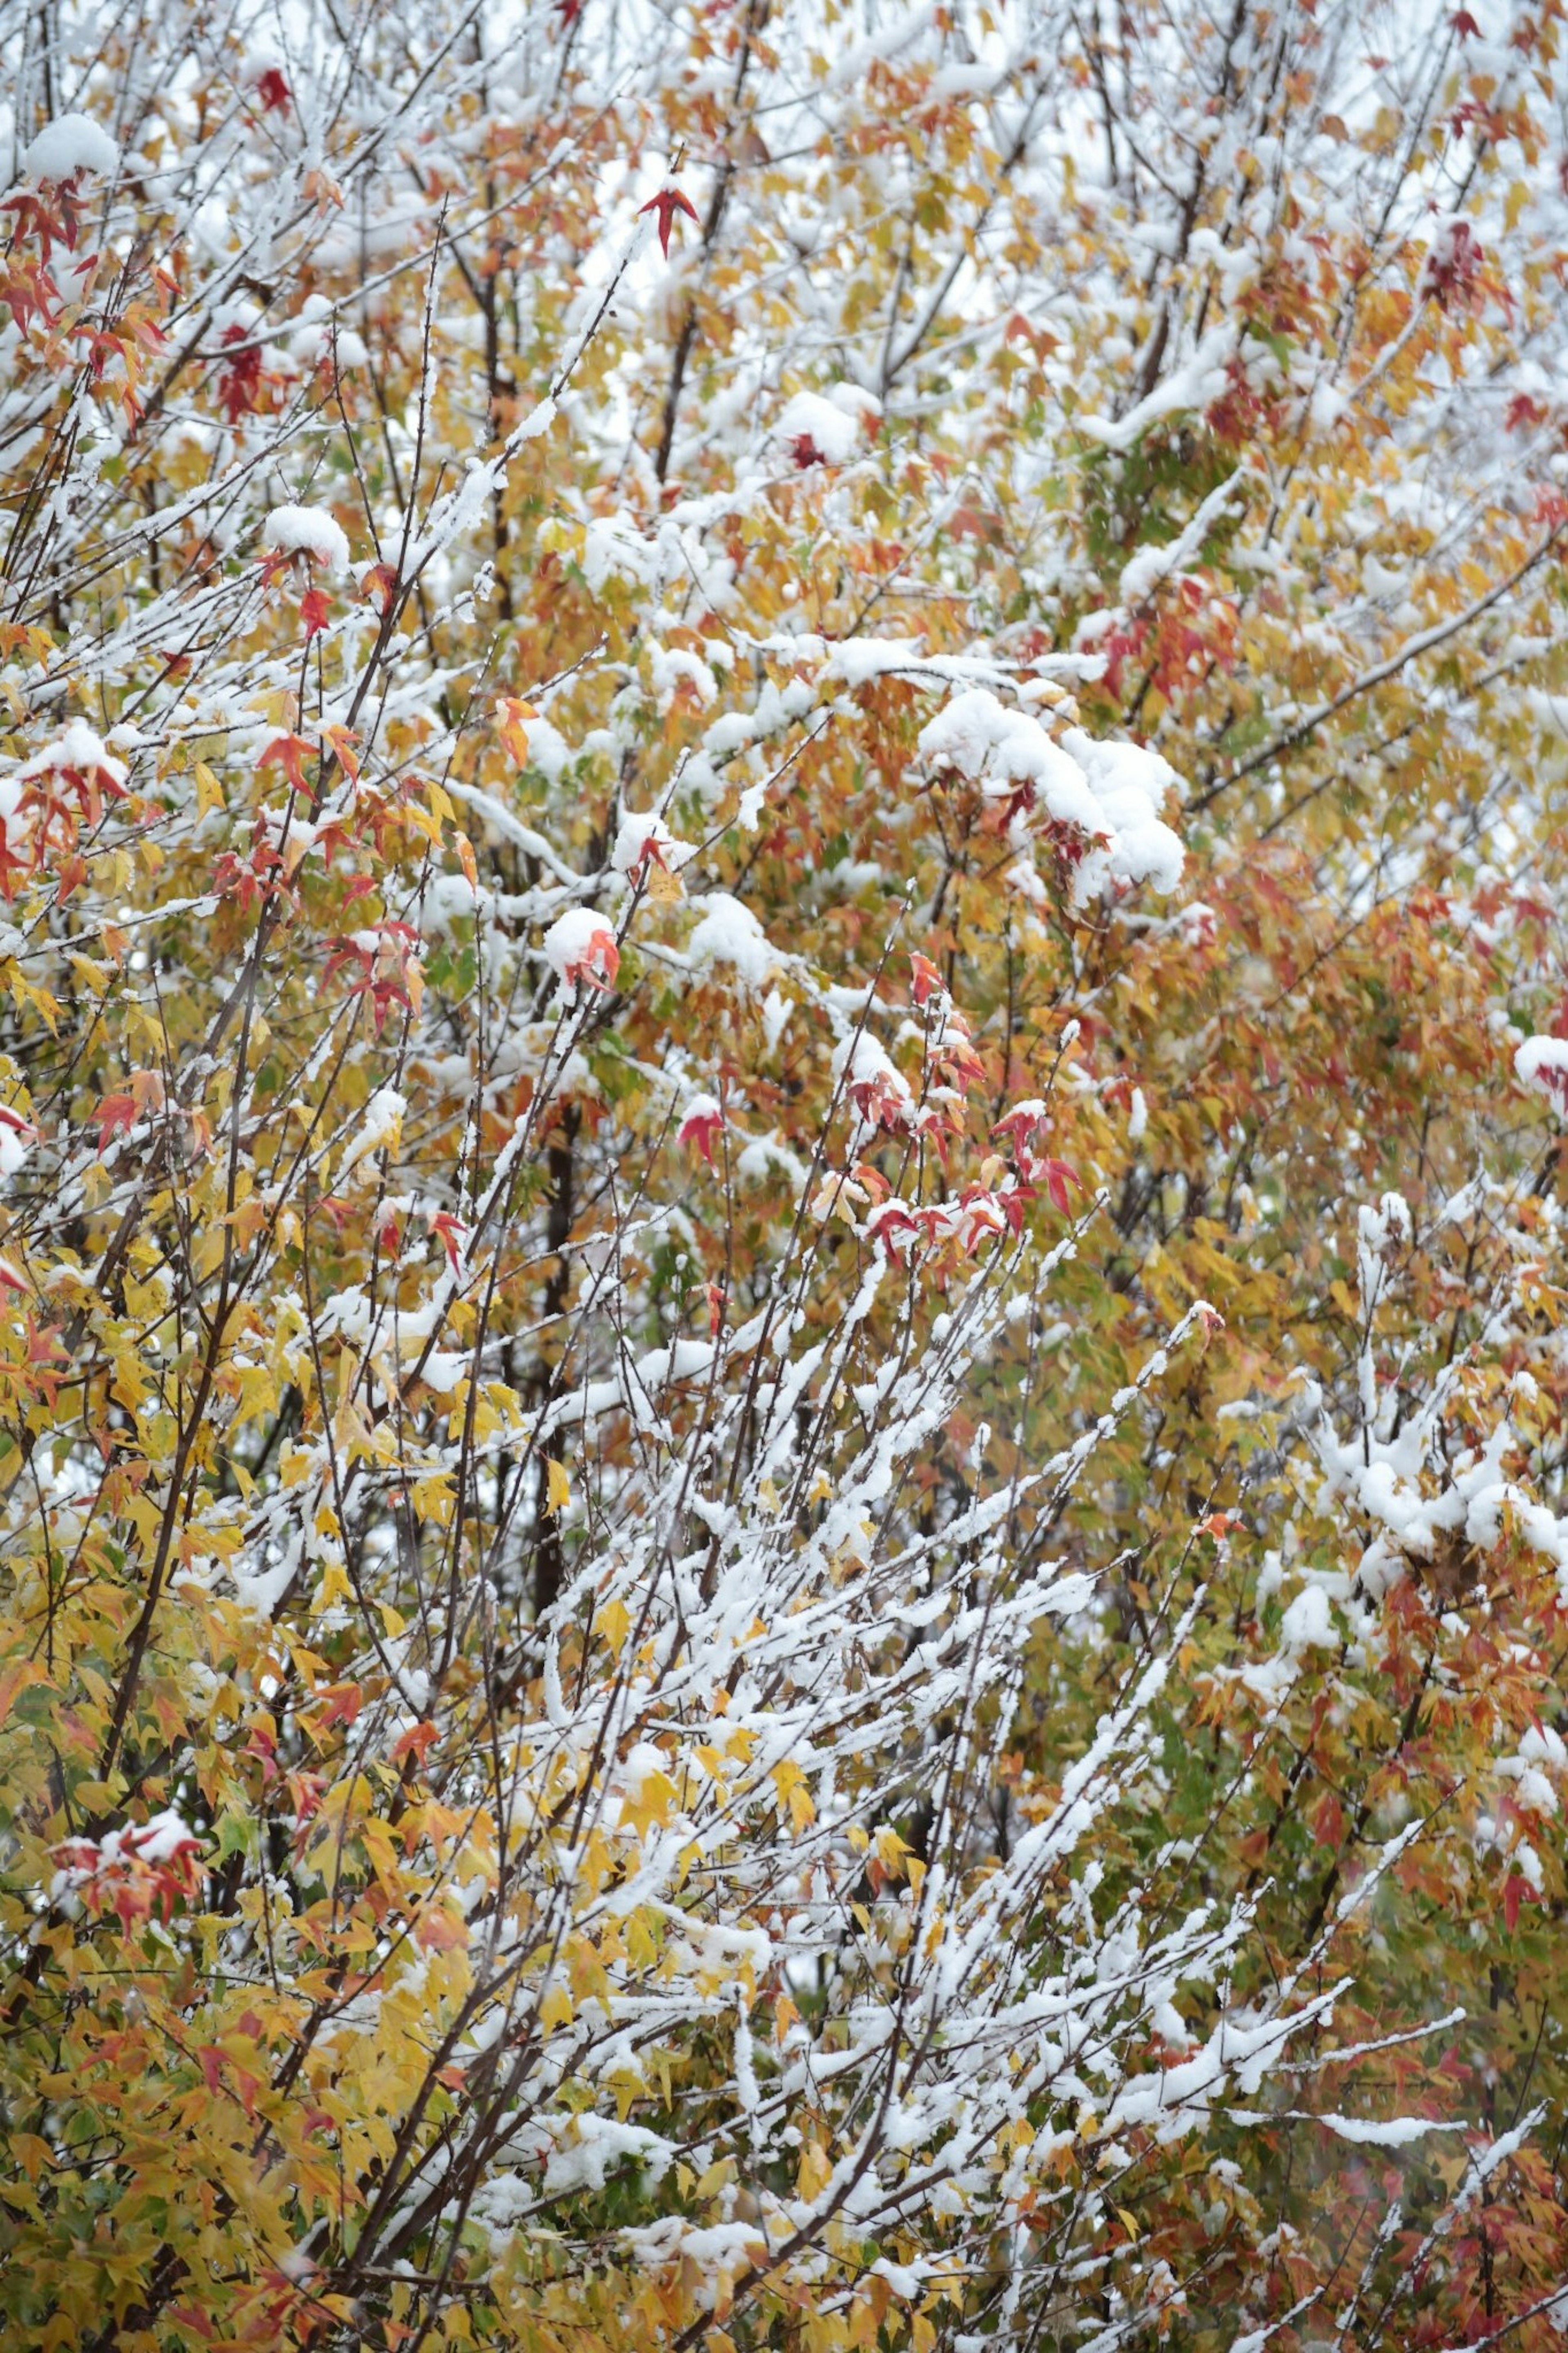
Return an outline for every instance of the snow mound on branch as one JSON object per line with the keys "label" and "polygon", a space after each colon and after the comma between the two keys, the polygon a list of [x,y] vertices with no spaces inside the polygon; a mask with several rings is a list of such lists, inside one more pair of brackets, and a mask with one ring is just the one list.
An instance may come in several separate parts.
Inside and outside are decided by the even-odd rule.
{"label": "snow mound on branch", "polygon": [[557,782],[574,755],[570,745],[548,718],[537,713],[522,723],[522,731],[527,742],[528,765],[542,775],[549,784]]}
{"label": "snow mound on branch", "polygon": [[743,903],[728,893],[718,892],[709,894],[703,903],[705,911],[689,940],[689,952],[695,965],[729,965],[745,980],[759,987],[764,987],[780,962],[757,918]]}
{"label": "snow mound on branch", "polygon": [[22,154],[20,171],[22,181],[34,185],[62,183],[82,171],[107,176],[114,173],[119,164],[119,145],[93,119],[79,111],[69,111],[57,118],[37,133]]}
{"label": "snow mound on branch", "polygon": [[1561,1112],[1568,1109],[1568,1040],[1546,1036],[1533,1036],[1523,1042],[1515,1052],[1514,1070],[1521,1083],[1548,1097]]}
{"label": "snow mound on branch", "polygon": [[585,2189],[603,2191],[610,2168],[630,2158],[647,2168],[653,2181],[660,2180],[676,2155],[672,2146],[649,2129],[585,2112],[563,2122],[563,2128],[571,2130],[572,2139],[557,2143],[547,2161],[542,2187],[545,2198]]}
{"label": "snow mound on branch", "polygon": [[45,774],[70,770],[106,776],[115,786],[123,786],[129,775],[125,764],[110,754],[102,740],[86,721],[78,716],[69,722],[60,734],[31,757],[16,773],[20,778],[26,779]]}
{"label": "snow mound on branch", "polygon": [[1076,868],[1072,903],[1081,907],[1109,883],[1131,887],[1146,881],[1163,892],[1177,887],[1184,861],[1180,839],[1157,814],[1168,793],[1181,788],[1176,774],[1158,754],[1131,744],[1099,741],[1074,727],[1058,743],[1031,713],[1005,706],[984,687],[973,687],[956,695],[921,733],[918,749],[933,765],[951,766],[979,785],[988,797],[1017,801],[1025,816],[1037,805],[1050,820],[1081,833],[1091,847]]}
{"label": "snow mound on branch", "polygon": [[1113,829],[1112,869],[1117,876],[1131,881],[1150,881],[1162,893],[1175,890],[1180,881],[1185,857],[1179,838],[1157,816],[1168,795],[1181,797],[1183,786],[1177,774],[1158,753],[1128,742],[1098,740],[1081,730],[1072,729],[1063,737],[1063,747],[1083,770]]}
{"label": "snow mound on branch", "polygon": [[821,461],[833,465],[847,463],[860,445],[864,414],[879,412],[872,396],[857,395],[853,387],[839,385],[827,397],[809,391],[794,395],[782,412],[776,431],[785,444],[810,445]]}
{"label": "snow mound on branch", "polygon": [[331,575],[346,571],[351,558],[347,536],[332,516],[321,509],[284,503],[268,514],[262,542],[268,550],[282,554],[304,554]]}
{"label": "snow mound on branch", "polygon": [[312,293],[307,297],[288,336],[288,348],[292,357],[301,364],[312,366],[331,359],[340,369],[365,365],[369,353],[362,336],[353,329],[337,323],[332,303],[322,294]]}
{"label": "snow mound on branch", "polygon": [[627,813],[621,820],[611,861],[616,870],[624,874],[634,874],[654,863],[671,874],[698,854],[693,845],[674,838],[664,820],[656,814]]}
{"label": "snow mound on branch", "polygon": [[565,911],[552,923],[542,943],[542,952],[565,988],[574,986],[583,975],[601,966],[606,943],[611,950],[615,947],[614,932],[604,914],[587,907],[574,907]]}

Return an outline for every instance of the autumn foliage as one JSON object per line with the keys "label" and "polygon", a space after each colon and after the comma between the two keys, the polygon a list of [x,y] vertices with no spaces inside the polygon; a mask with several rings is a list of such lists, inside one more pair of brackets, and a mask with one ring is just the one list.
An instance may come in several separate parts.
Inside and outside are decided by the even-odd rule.
{"label": "autumn foliage", "polygon": [[1567,2331],[1568,1211],[1564,1205],[1568,146],[1557,0],[1500,8],[956,5],[266,0],[0,0],[0,2346],[4,2353],[490,2346],[533,2353],[975,2353],[1557,2348]]}

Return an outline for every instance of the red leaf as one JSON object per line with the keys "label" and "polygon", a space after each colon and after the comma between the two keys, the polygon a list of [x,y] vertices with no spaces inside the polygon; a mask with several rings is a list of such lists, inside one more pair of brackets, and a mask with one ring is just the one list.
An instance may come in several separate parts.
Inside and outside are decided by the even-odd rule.
{"label": "red leaf", "polygon": [[686,195],[678,190],[667,187],[661,190],[647,204],[639,209],[639,214],[655,213],[662,252],[668,259],[670,232],[674,215],[678,210],[696,221],[699,217],[696,208]]}
{"label": "red leaf", "polygon": [[461,1238],[467,1229],[452,1213],[443,1212],[432,1217],[430,1222],[433,1229],[442,1240],[452,1272],[456,1273],[458,1270]]}
{"label": "red leaf", "polygon": [[945,984],[939,968],[922,954],[911,952],[910,959],[912,976],[911,994],[916,1007],[922,1009],[934,995],[946,995]]}
{"label": "red leaf", "polygon": [[411,1755],[422,1763],[428,1749],[439,1738],[439,1730],[435,1723],[426,1720],[409,1727],[400,1734],[393,1745],[391,1755],[393,1761],[397,1762]]}
{"label": "red leaf", "polygon": [[1311,1820],[1311,1834],[1316,1844],[1336,1851],[1343,1844],[1345,1833],[1343,1811],[1339,1799],[1331,1791],[1324,1794],[1314,1811]]}
{"label": "red leaf", "polygon": [[678,1130],[678,1143],[700,1155],[707,1166],[713,1167],[713,1141],[722,1131],[724,1123],[721,1109],[711,1098],[702,1097],[691,1107]]}
{"label": "red leaf", "polygon": [[318,587],[311,587],[301,600],[300,616],[303,626],[305,642],[308,646],[313,637],[326,629],[330,617],[330,602],[324,591]]}
{"label": "red leaf", "polygon": [[1043,1175],[1053,1203],[1064,1216],[1070,1211],[1069,1186],[1083,1189],[1081,1181],[1069,1165],[1059,1159],[1047,1157],[1035,1174]]}
{"label": "red leaf", "polygon": [[1539,1894],[1530,1881],[1521,1873],[1511,1872],[1504,1882],[1502,1893],[1505,1922],[1510,1934],[1516,1930],[1521,1904],[1527,1902],[1533,1903],[1540,1901]]}
{"label": "red leaf", "polygon": [[93,1115],[100,1127],[100,1151],[103,1150],[115,1134],[121,1132],[129,1133],[133,1127],[138,1116],[138,1107],[133,1095],[127,1093],[117,1093],[101,1098]]}
{"label": "red leaf", "polygon": [[364,1704],[363,1691],[357,1683],[346,1683],[335,1686],[318,1695],[325,1703],[317,1730],[324,1731],[340,1722],[352,1726]]}
{"label": "red leaf", "polygon": [[308,790],[303,766],[304,758],[311,753],[312,747],[307,741],[291,733],[271,740],[261,754],[258,765],[264,767],[275,764],[281,766],[288,780],[296,790],[301,792]]}

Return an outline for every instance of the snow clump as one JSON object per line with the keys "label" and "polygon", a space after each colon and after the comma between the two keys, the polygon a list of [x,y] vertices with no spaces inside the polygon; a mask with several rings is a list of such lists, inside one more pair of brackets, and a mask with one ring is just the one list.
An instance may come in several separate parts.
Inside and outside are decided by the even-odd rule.
{"label": "snow clump", "polygon": [[1072,904],[1082,908],[1108,886],[1128,889],[1147,881],[1163,893],[1177,888],[1184,859],[1180,839],[1157,814],[1169,792],[1181,790],[1178,776],[1158,754],[1129,743],[1100,741],[1073,726],[1058,742],[1030,712],[1005,706],[984,687],[973,687],[956,695],[922,730],[918,742],[921,755],[934,765],[950,767],[979,785],[987,797],[1007,802],[1010,831],[1025,830],[1037,808],[1048,820],[1083,837],[1086,846],[1073,871]]}
{"label": "snow clump", "polygon": [[263,543],[270,551],[282,555],[302,554],[331,575],[339,575],[349,567],[350,551],[347,536],[332,516],[321,509],[286,503],[271,511],[267,520]]}
{"label": "snow clump", "polygon": [[106,177],[113,174],[119,164],[119,147],[113,139],[90,116],[71,111],[55,119],[35,136],[21,156],[21,181],[31,185],[58,185],[86,171]]}
{"label": "snow clump", "polygon": [[1568,1040],[1547,1036],[1531,1036],[1518,1048],[1514,1057],[1514,1072],[1521,1084],[1548,1097],[1561,1113],[1568,1110]]}

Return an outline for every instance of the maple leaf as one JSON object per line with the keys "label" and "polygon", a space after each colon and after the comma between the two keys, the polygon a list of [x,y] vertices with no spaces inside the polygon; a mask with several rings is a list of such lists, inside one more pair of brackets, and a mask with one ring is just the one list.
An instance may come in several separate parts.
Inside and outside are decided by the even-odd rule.
{"label": "maple leaf", "polygon": [[362,593],[372,602],[378,613],[384,617],[401,597],[401,586],[396,567],[384,562],[379,562],[368,567],[360,582]]}
{"label": "maple leaf", "polygon": [[683,193],[671,187],[665,187],[639,209],[639,215],[652,213],[657,215],[658,231],[662,253],[668,258],[671,227],[675,215],[679,212],[697,221],[699,217],[696,208]]}
{"label": "maple leaf", "polygon": [[645,1838],[650,1829],[666,1825],[678,1799],[677,1788],[662,1767],[664,1761],[658,1750],[633,1751],[633,1779],[620,1799],[621,1820],[634,1830],[639,1838]]}
{"label": "maple leaf", "polygon": [[922,954],[912,952],[910,957],[912,976],[911,994],[915,1007],[922,1009],[935,997],[947,996],[946,986],[937,966]]}
{"label": "maple leaf", "polygon": [[133,1095],[127,1092],[106,1096],[100,1100],[93,1114],[99,1127],[100,1154],[117,1134],[130,1134],[140,1115],[139,1107]]}
{"label": "maple leaf", "polygon": [[390,1753],[392,1761],[400,1763],[410,1757],[422,1765],[429,1749],[440,1738],[440,1726],[433,1721],[425,1719],[402,1731],[394,1742]]}
{"label": "maple leaf", "polygon": [[219,341],[226,354],[217,376],[217,399],[230,426],[258,407],[263,379],[262,353],[260,343],[249,335],[247,329],[237,323],[226,328]]}
{"label": "maple leaf", "polygon": [[314,750],[308,741],[295,733],[288,733],[271,740],[259,755],[258,766],[279,765],[296,792],[306,794],[310,789],[304,772],[303,762]]}
{"label": "maple leaf", "polygon": [[677,1142],[699,1154],[710,1168],[713,1165],[713,1144],[724,1126],[722,1109],[712,1097],[700,1096],[689,1105],[678,1131]]}
{"label": "maple leaf", "polygon": [[1520,1911],[1522,1904],[1541,1902],[1540,1894],[1531,1880],[1522,1873],[1510,1872],[1505,1879],[1502,1891],[1503,1912],[1506,1927],[1510,1935],[1516,1931]]}
{"label": "maple leaf", "polygon": [[540,715],[535,706],[524,698],[501,697],[497,706],[500,723],[500,731],[503,745],[519,766],[529,765],[530,754],[527,725]]}
{"label": "maple leaf", "polygon": [[325,631],[329,624],[331,610],[330,599],[322,589],[313,586],[307,591],[301,600],[300,614],[305,643],[309,645],[314,637]]}
{"label": "maple leaf", "polygon": [[429,1222],[432,1229],[441,1240],[447,1254],[449,1267],[454,1273],[458,1271],[462,1241],[468,1228],[451,1212],[442,1212],[432,1216]]}
{"label": "maple leaf", "polygon": [[1054,1205],[1064,1215],[1070,1214],[1070,1188],[1085,1189],[1076,1172],[1066,1161],[1054,1157],[1048,1157],[1029,1171],[1031,1178],[1044,1181]]}

